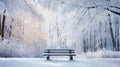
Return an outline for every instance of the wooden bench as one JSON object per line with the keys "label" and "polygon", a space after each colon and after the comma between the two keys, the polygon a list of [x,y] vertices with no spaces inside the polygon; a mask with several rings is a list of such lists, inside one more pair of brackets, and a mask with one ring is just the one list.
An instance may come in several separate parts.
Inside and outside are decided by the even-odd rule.
{"label": "wooden bench", "polygon": [[76,56],[75,51],[74,49],[45,49],[44,53],[44,57],[45,55],[48,61],[50,58],[50,56],[69,56],[71,61],[72,59],[73,61],[73,56]]}

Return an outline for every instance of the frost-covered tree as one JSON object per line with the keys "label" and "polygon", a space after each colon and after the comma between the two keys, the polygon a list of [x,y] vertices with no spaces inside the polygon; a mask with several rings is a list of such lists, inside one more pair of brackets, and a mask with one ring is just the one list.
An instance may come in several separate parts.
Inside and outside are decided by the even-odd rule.
{"label": "frost-covered tree", "polygon": [[6,19],[5,32],[7,37],[4,38],[17,42],[27,44],[27,45],[26,49],[31,50],[31,52],[27,51],[27,50],[25,51],[31,55],[33,54],[37,57],[40,56],[44,48],[72,48],[76,49],[77,53],[85,52],[89,52],[89,51],[93,52],[99,50],[105,49],[112,50],[119,50],[120,46],[119,44],[120,40],[119,33],[120,33],[119,29],[120,25],[119,26],[120,18],[120,10],[119,5],[120,7],[120,1],[118,0],[0,0],[0,10],[1,14],[3,10],[6,9]]}

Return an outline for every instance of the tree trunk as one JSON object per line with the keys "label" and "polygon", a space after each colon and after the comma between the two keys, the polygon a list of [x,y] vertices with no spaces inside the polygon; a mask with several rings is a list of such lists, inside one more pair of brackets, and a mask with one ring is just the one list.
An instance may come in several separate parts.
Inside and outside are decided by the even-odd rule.
{"label": "tree trunk", "polygon": [[[107,49],[107,45],[106,47],[107,43],[107,37],[105,37],[104,40],[104,48]],[[107,33],[107,29],[105,27],[104,33],[105,31],[105,36]],[[107,26],[107,23],[105,23],[105,26]]]}
{"label": "tree trunk", "polygon": [[83,49],[86,54],[86,42],[84,38],[83,43]]}
{"label": "tree trunk", "polygon": [[116,50],[119,51],[119,24],[115,24],[115,38],[116,46]]}
{"label": "tree trunk", "polygon": [[100,21],[99,26],[99,31],[100,39],[100,43],[99,48],[102,49],[103,49],[103,46],[102,41],[103,43],[102,38],[102,23]]}
{"label": "tree trunk", "polygon": [[0,37],[2,32],[1,29],[1,14],[0,16]]}
{"label": "tree trunk", "polygon": [[9,39],[11,37],[12,29],[12,27],[14,20],[13,18],[10,26],[9,35]]}
{"label": "tree trunk", "polygon": [[3,14],[2,26],[2,31],[1,36],[2,40],[4,37],[4,33],[5,21],[6,16],[4,15]]}
{"label": "tree trunk", "polygon": [[95,52],[96,50],[96,31],[94,29],[94,41],[93,48]]}
{"label": "tree trunk", "polygon": [[114,36],[113,31],[111,20],[110,14],[108,14],[109,20],[109,28],[111,36],[113,46],[113,50],[116,50],[116,44]]}

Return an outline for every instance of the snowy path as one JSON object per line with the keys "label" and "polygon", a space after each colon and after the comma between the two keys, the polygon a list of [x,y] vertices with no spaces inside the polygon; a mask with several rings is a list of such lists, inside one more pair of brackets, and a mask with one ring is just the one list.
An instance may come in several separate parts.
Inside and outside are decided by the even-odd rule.
{"label": "snowy path", "polygon": [[58,60],[55,59],[50,61],[46,61],[45,58],[0,58],[0,67],[120,67],[120,59],[115,58],[117,59],[103,59],[105,58],[101,59],[100,58],[96,59],[81,59],[73,61],[70,61],[66,59],[61,59],[63,60],[57,59]]}

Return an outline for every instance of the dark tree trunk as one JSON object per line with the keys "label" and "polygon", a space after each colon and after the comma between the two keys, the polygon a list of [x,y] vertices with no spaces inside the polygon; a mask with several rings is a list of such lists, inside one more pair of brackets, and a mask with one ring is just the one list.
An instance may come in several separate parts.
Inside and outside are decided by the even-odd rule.
{"label": "dark tree trunk", "polygon": [[0,37],[2,32],[1,29],[1,14],[0,16]]}
{"label": "dark tree trunk", "polygon": [[94,29],[94,39],[93,50],[96,51],[96,31]]}
{"label": "dark tree trunk", "polygon": [[100,46],[99,44],[101,50],[103,48],[102,41],[102,31],[101,33],[102,29],[102,26],[101,28],[102,24],[100,21],[99,25],[99,29],[100,37]]}
{"label": "dark tree trunk", "polygon": [[89,42],[88,44],[89,39],[87,37],[86,40],[86,52],[87,52],[89,48],[88,46]]}
{"label": "dark tree trunk", "polygon": [[107,43],[107,39],[105,37],[104,42],[104,47],[106,50],[107,46],[106,48]]}
{"label": "dark tree trunk", "polygon": [[113,31],[111,20],[110,14],[108,14],[109,20],[109,26],[111,37],[113,46],[113,50],[116,50],[116,44],[114,36]]}
{"label": "dark tree trunk", "polygon": [[6,16],[4,15],[3,14],[2,26],[2,31],[1,36],[2,40],[4,37],[4,33],[5,21]]}
{"label": "dark tree trunk", "polygon": [[86,42],[84,38],[83,43],[83,49],[86,54]]}
{"label": "dark tree trunk", "polygon": [[92,51],[92,33],[91,35],[92,32],[90,30],[89,35],[89,50]]}

